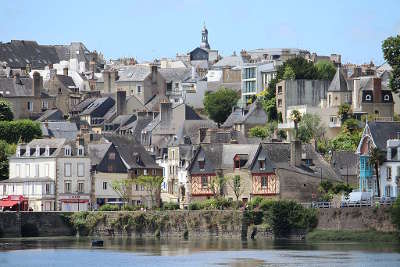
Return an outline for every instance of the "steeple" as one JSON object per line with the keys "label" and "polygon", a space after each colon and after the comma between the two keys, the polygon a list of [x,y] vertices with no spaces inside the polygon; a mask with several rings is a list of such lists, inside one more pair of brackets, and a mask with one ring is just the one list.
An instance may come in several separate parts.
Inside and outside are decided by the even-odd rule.
{"label": "steeple", "polygon": [[202,36],[202,40],[200,46],[200,48],[206,49],[210,49],[210,47],[208,41],[208,31],[206,27],[205,22],[203,23]]}

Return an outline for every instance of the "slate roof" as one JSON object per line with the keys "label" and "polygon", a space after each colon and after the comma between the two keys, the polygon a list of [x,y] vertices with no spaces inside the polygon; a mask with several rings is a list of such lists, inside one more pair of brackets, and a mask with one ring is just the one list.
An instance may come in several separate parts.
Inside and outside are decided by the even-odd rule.
{"label": "slate roof", "polygon": [[64,75],[57,75],[57,77],[62,84],[66,87],[68,88],[71,87],[76,87],[76,86],[72,78],[72,77]]}
{"label": "slate roof", "polygon": [[71,111],[74,112],[79,112],[79,113],[83,111],[85,109],[98,98],[92,97],[94,98],[88,98],[82,101],[76,105],[73,106]]}
{"label": "slate roof", "polygon": [[332,154],[331,164],[333,168],[339,175],[344,176],[348,174],[354,176],[354,175],[358,175],[358,164],[359,164],[358,160],[359,158],[357,154],[351,151],[333,151]]}
{"label": "slate roof", "polygon": [[[99,116],[104,116],[109,110],[111,108],[105,107],[112,104],[114,105],[115,101],[110,97],[103,97],[101,98],[97,98],[91,103],[82,111],[80,115],[90,115],[93,113],[98,113],[101,115]],[[105,104],[108,103],[110,104]]]}
{"label": "slate roof", "polygon": [[222,155],[221,168],[226,169],[232,169],[234,166],[234,160],[233,160],[236,155],[247,155],[247,162],[241,167],[244,168],[248,168],[257,152],[259,145],[257,144],[250,145],[248,144],[224,144],[223,146]]}
{"label": "slate roof", "polygon": [[32,84],[33,84],[33,80],[31,78],[27,77],[21,77],[20,76],[18,84],[14,78],[0,77],[0,94],[4,97],[28,96],[33,96],[34,94]]}
{"label": "slate roof", "polygon": [[167,82],[178,81],[182,81],[184,80],[191,75],[191,70],[188,68],[160,68],[159,71],[166,81]]}
{"label": "slate roof", "polygon": [[42,122],[41,125],[42,135],[45,136],[57,138],[64,138],[68,140],[72,140],[76,138],[78,133],[78,129],[75,123],[64,121],[60,121],[54,122],[51,121],[47,122]]}
{"label": "slate roof", "polygon": [[330,84],[328,90],[328,92],[343,92],[348,91],[347,81],[346,80],[342,70],[340,69],[342,68],[337,68],[335,75]]}
{"label": "slate roof", "polygon": [[91,161],[91,165],[98,165],[103,159],[109,149],[112,145],[112,143],[89,143],[88,146],[88,153]]}
{"label": "slate roof", "polygon": [[106,135],[105,137],[108,141],[112,142],[119,153],[124,162],[124,163],[128,165],[130,169],[137,168],[161,168],[149,154],[141,144],[137,142],[132,138],[127,136],[113,135]]}
{"label": "slate roof", "polygon": [[151,70],[150,66],[144,65],[135,65],[131,66],[128,66],[124,68],[118,72],[119,80],[118,78],[117,83],[119,82],[128,81],[143,81],[151,74]]}
{"label": "slate roof", "polygon": [[64,120],[63,114],[61,110],[57,109],[49,109],[51,110],[47,110],[36,120],[41,122],[48,121],[60,121]]}
{"label": "slate roof", "polygon": [[[243,108],[235,107],[233,111],[229,116],[221,127],[226,128],[232,127],[235,124],[240,124],[246,122],[247,119],[252,116],[254,112],[258,109],[263,109],[258,103],[256,100],[255,102],[250,105],[247,112],[243,115]],[[267,121],[260,120],[258,124],[265,124]]]}
{"label": "slate roof", "polygon": [[143,117],[140,117],[136,120],[132,122],[121,127],[120,126],[120,130],[129,130],[137,142],[140,142],[141,138],[141,133],[144,128],[153,120],[152,117],[153,116],[147,116]]}
{"label": "slate roof", "polygon": [[381,122],[375,121],[373,122],[368,122],[368,126],[372,137],[375,144],[380,150],[385,151],[386,151],[387,141],[389,139],[395,139],[397,136],[398,131],[400,134],[400,122]]}
{"label": "slate roof", "polygon": [[213,65],[213,67],[218,68],[226,67],[230,67],[243,66],[244,62],[243,58],[239,55],[237,56],[228,56],[224,57]]}

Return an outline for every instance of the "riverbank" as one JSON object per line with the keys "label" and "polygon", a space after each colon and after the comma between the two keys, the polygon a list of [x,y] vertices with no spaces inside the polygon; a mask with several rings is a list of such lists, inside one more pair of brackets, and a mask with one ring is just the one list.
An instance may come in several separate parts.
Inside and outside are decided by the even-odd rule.
{"label": "riverbank", "polygon": [[399,243],[399,234],[396,232],[378,232],[373,230],[365,231],[343,230],[316,230],[309,232],[306,236],[306,240],[311,242],[328,241],[341,241],[362,242],[388,242]]}

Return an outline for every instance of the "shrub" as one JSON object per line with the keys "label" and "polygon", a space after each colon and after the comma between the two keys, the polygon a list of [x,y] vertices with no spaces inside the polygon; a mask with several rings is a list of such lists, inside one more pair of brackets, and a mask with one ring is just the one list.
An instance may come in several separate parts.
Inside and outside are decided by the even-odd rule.
{"label": "shrub", "polygon": [[258,196],[256,197],[252,199],[250,199],[252,200],[248,202],[248,207],[249,209],[253,209],[258,208],[260,204],[263,200],[264,198]]}
{"label": "shrub", "polygon": [[190,209],[188,210],[199,210],[203,207],[201,207],[201,203],[199,202],[193,202],[191,203],[190,203],[188,208]]}
{"label": "shrub", "polygon": [[109,204],[106,204],[102,205],[99,209],[99,211],[117,211],[121,209],[116,205]]}
{"label": "shrub", "polygon": [[[397,228],[398,232],[400,232],[400,198],[397,198],[397,199],[391,208],[390,213],[391,211],[391,218],[392,222]],[[400,235],[399,236],[400,238]]]}
{"label": "shrub", "polygon": [[162,210],[176,210],[180,209],[179,204],[177,203],[172,202],[168,202],[166,203],[162,203]]}
{"label": "shrub", "polygon": [[4,140],[8,143],[16,143],[20,140],[24,142],[29,142],[35,138],[41,137],[42,133],[41,131],[40,124],[37,122],[26,119],[27,120],[5,121],[0,121],[0,140]]}

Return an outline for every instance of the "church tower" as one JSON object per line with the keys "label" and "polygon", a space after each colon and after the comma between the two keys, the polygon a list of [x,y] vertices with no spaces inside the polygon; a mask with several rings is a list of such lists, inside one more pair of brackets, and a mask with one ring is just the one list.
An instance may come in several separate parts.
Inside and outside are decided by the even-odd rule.
{"label": "church tower", "polygon": [[205,23],[203,24],[202,35],[202,40],[200,46],[200,48],[206,49],[210,49],[210,46],[208,42],[208,31],[205,25]]}

